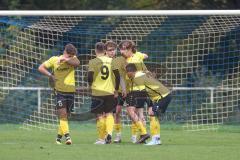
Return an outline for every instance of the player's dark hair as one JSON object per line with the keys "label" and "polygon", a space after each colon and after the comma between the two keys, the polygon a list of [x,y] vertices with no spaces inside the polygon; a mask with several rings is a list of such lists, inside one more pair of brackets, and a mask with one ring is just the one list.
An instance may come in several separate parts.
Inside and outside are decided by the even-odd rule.
{"label": "player's dark hair", "polygon": [[97,42],[95,45],[95,50],[100,53],[101,53],[105,52],[106,48],[105,44],[102,42]]}
{"label": "player's dark hair", "polygon": [[134,63],[130,63],[126,65],[126,71],[129,72],[136,72],[137,70],[136,65]]}
{"label": "player's dark hair", "polygon": [[131,40],[124,40],[120,42],[119,47],[121,49],[129,49],[127,50],[131,49],[133,53],[136,53],[136,47],[135,43]]}
{"label": "player's dark hair", "polygon": [[65,46],[65,51],[68,53],[66,54],[76,55],[77,54],[77,50],[75,46],[72,44],[70,43]]}

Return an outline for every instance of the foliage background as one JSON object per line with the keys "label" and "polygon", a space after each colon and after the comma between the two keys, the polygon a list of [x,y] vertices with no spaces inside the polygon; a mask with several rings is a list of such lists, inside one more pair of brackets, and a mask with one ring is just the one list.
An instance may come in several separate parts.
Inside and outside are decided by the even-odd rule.
{"label": "foliage background", "polygon": [[92,0],[0,0],[0,10],[134,10],[143,9],[147,10],[151,9],[156,10],[169,10],[173,9],[178,10],[189,10],[196,9],[194,10],[205,9],[219,9],[217,10],[226,9],[240,9],[240,1],[236,0],[191,0],[185,1],[187,0],[174,0],[176,1],[170,0],[98,0],[100,1]]}

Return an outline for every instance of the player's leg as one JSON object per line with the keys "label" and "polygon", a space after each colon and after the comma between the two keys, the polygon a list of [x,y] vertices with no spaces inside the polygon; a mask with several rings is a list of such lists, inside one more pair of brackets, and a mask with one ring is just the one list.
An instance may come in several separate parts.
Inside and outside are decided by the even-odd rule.
{"label": "player's leg", "polygon": [[105,140],[107,144],[110,144],[112,140],[112,135],[114,124],[114,120],[113,113],[109,112],[110,113],[106,113],[105,117],[106,127],[106,131],[107,135]]}
{"label": "player's leg", "polygon": [[152,138],[150,142],[145,145],[159,145],[161,144],[160,137],[160,122],[158,118],[158,116],[157,118],[152,110],[152,107],[149,107],[148,109],[148,113],[150,121],[150,133]]}
{"label": "player's leg", "polygon": [[68,97],[66,97],[66,95],[58,93],[57,93],[56,97],[57,103],[56,107],[58,116],[59,118],[59,125],[58,134],[56,139],[56,143],[59,144],[61,144],[61,140],[62,136],[65,136],[66,140],[66,144],[70,144],[72,143],[71,140],[69,132],[68,118],[67,107],[67,101],[66,101]]}
{"label": "player's leg", "polygon": [[137,128],[140,130],[140,139],[135,143],[141,143],[150,137],[147,133],[147,132],[146,128],[142,122],[139,118],[135,111],[136,107],[134,106],[127,106],[127,112],[132,121],[132,122],[136,127]]}
{"label": "player's leg", "polygon": [[[66,95],[66,105],[67,113],[67,117],[73,112],[74,106],[74,94],[69,93],[69,94]],[[67,146],[68,145],[72,144],[72,141],[70,137],[69,130],[70,130],[68,126],[68,133],[69,134],[65,134],[66,142]],[[68,125],[68,123],[66,124]]]}
{"label": "player's leg", "polygon": [[165,110],[166,112],[168,106],[171,101],[172,97],[171,98],[171,94],[170,94],[165,97],[159,100],[155,103],[154,102],[153,108],[153,110],[157,116],[158,115],[161,113],[165,113]]}
{"label": "player's leg", "polygon": [[131,121],[131,141],[134,143],[138,142],[137,141],[138,129],[138,125],[137,127],[136,121],[137,123],[139,119],[137,115],[135,110],[137,109],[133,106],[127,106],[126,110],[129,117],[130,117]]}
{"label": "player's leg", "polygon": [[113,111],[114,110],[116,109],[117,99],[115,99],[113,95],[108,95],[110,96],[105,96],[104,99],[104,108],[105,118],[106,116],[105,120],[106,130],[107,135],[105,140],[106,142],[106,144],[110,144],[112,140],[112,134],[114,126],[114,122]]}
{"label": "player's leg", "polygon": [[116,136],[114,140],[114,143],[120,143],[121,141],[121,134],[122,126],[121,121],[122,107],[124,103],[123,97],[121,96],[119,96],[118,99],[118,105],[116,107],[114,117],[114,123],[115,121],[114,127],[116,134]]}
{"label": "player's leg", "polygon": [[153,107],[149,107],[148,113],[150,117],[150,128],[152,137],[152,141],[151,141],[146,145],[156,145],[161,144],[160,137],[160,120],[159,115],[160,117],[160,112],[164,114],[171,100],[171,95],[169,95],[159,100],[153,104]]}
{"label": "player's leg", "polygon": [[96,126],[98,138],[95,143],[96,144],[105,144],[105,115],[103,114],[103,110],[104,100],[102,96],[92,96],[91,111],[92,114],[93,112],[96,116]]}
{"label": "player's leg", "polygon": [[146,119],[144,115],[144,107],[137,107],[136,110],[137,115],[138,113],[139,118],[142,122],[144,125],[145,127],[146,125]]}
{"label": "player's leg", "polygon": [[121,105],[117,105],[116,110],[116,114],[115,112],[114,119],[115,123],[114,126],[116,134],[116,136],[114,140],[114,143],[120,143],[121,141],[121,134],[122,128],[121,119],[122,107]]}
{"label": "player's leg", "polygon": [[60,123],[59,111],[58,111],[61,107],[62,109],[63,103],[62,105],[62,100],[64,100],[62,96],[57,93],[56,92],[55,98],[56,104],[55,108],[56,106],[55,110],[56,108],[56,114],[57,114],[59,118],[58,133],[56,138],[56,142],[57,144],[61,144],[61,141],[64,134],[63,133]]}
{"label": "player's leg", "polygon": [[133,125],[135,125],[138,130],[140,130],[140,139],[135,143],[141,143],[143,142],[150,137],[147,133],[146,127],[144,125],[136,113],[136,106],[138,105],[139,101],[139,94],[138,90],[137,92],[133,91],[135,92],[130,92],[127,97],[126,101],[128,105],[127,106],[127,112],[132,121]]}
{"label": "player's leg", "polygon": [[[57,134],[56,141],[57,144],[62,144],[62,138],[64,134],[62,130],[61,123],[60,115],[59,117],[58,115],[59,119],[58,132]],[[58,110],[57,112],[59,112]]]}
{"label": "player's leg", "polygon": [[127,102],[126,109],[127,113],[131,120],[131,139],[132,143],[136,143],[137,141],[138,128],[136,123],[138,120],[138,118],[136,112],[136,107],[134,106],[135,104],[134,94],[135,93],[131,92],[126,96],[126,104]]}
{"label": "player's leg", "polygon": [[66,108],[62,108],[58,110],[60,121],[60,125],[62,132],[65,137],[66,141],[67,146],[68,145],[72,144],[71,137],[70,139],[69,127],[67,115],[67,110]]}
{"label": "player's leg", "polygon": [[[138,91],[136,101],[135,99],[136,103],[136,110],[139,118],[143,125],[145,131],[146,129],[146,122],[145,117],[143,111],[144,111],[145,103],[149,102],[148,101],[148,96],[146,92],[144,91]],[[143,131],[140,135],[140,137],[137,142],[138,143],[145,143],[145,140],[149,138],[150,137],[149,134],[145,133],[147,134],[143,134]]]}
{"label": "player's leg", "polygon": [[97,114],[96,117],[96,124],[98,136],[98,138],[95,143],[96,144],[105,144],[105,138],[106,134],[105,129],[106,131],[105,120],[105,115],[103,114]]}
{"label": "player's leg", "polygon": [[136,104],[137,102],[136,112],[138,115],[143,124],[146,126],[146,119],[144,115],[145,103],[148,105],[148,95],[147,97],[146,93],[143,93],[139,95],[141,97],[137,98]]}

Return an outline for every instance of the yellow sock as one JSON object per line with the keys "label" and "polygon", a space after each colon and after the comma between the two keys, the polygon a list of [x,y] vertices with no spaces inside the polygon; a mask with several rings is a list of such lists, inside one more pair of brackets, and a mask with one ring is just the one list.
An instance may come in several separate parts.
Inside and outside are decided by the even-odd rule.
{"label": "yellow sock", "polygon": [[96,126],[97,126],[97,130],[98,138],[100,139],[104,139],[105,137],[105,120],[102,116],[101,118],[98,118]]}
{"label": "yellow sock", "polygon": [[158,135],[160,135],[160,124],[157,118],[153,116],[150,116],[150,130],[151,136]]}
{"label": "yellow sock", "polygon": [[67,133],[69,133],[69,129],[68,120],[67,118],[60,118],[60,125],[62,132],[63,136],[64,135]]}
{"label": "yellow sock", "polygon": [[139,122],[136,122],[136,124],[141,133],[141,135],[147,134],[146,128],[141,121],[137,121]]}
{"label": "yellow sock", "polygon": [[138,131],[138,127],[137,127],[136,123],[132,122],[131,127],[131,132],[132,136],[137,135]]}
{"label": "yellow sock", "polygon": [[106,124],[106,130],[107,134],[108,134],[112,135],[114,124],[114,118],[112,114],[108,114],[106,117],[106,122],[105,120]]}
{"label": "yellow sock", "polygon": [[105,139],[107,134],[106,127],[106,118],[103,118],[103,125],[101,137],[104,139]]}
{"label": "yellow sock", "polygon": [[59,123],[58,131],[58,135],[62,135],[63,136],[64,135],[61,127]]}
{"label": "yellow sock", "polygon": [[116,133],[121,133],[122,126],[121,123],[116,124],[115,122],[114,126],[114,130],[115,128]]}

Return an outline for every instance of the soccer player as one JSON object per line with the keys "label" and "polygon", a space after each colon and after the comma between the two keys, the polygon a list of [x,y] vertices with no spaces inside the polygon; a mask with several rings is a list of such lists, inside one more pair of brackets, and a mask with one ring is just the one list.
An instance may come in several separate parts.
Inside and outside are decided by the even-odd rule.
{"label": "soccer player", "polygon": [[[101,42],[97,42],[95,46],[95,51],[97,57],[89,61],[88,77],[88,81],[92,91],[92,97],[91,112],[96,115],[98,136],[99,138],[95,144],[107,144],[111,143],[114,124],[113,110],[115,109],[116,105],[116,99],[118,95],[118,92],[120,80],[120,76],[118,71],[115,66],[112,62],[112,58],[105,55],[105,44]],[[104,136],[106,132],[106,137]]]}
{"label": "soccer player", "polygon": [[121,117],[122,107],[124,103],[126,96],[126,86],[124,78],[125,76],[124,71],[125,73],[125,69],[124,65],[121,65],[121,63],[125,63],[125,59],[121,56],[120,57],[116,57],[117,45],[115,42],[111,41],[107,41],[105,44],[106,48],[106,55],[111,58],[113,58],[113,64],[115,64],[120,74],[120,86],[118,92],[119,92],[118,95],[116,110],[114,112],[114,123],[115,121],[114,127],[116,134],[116,136],[114,140],[114,143],[120,143],[121,141],[121,132],[122,128],[121,121]]}
{"label": "soccer player", "polygon": [[[140,52],[137,52],[136,47],[134,42],[129,40],[123,40],[119,45],[120,51],[122,55],[126,60],[126,63],[133,63],[136,65],[137,69],[137,70],[141,70],[145,72],[148,72],[147,68],[143,62],[144,59],[148,58],[148,55]],[[131,104],[135,106],[131,106],[127,107],[127,111],[131,118],[131,113],[132,115],[135,111],[137,115],[144,125],[145,129],[146,127],[146,121],[143,112],[144,108],[144,104],[147,103],[149,106],[150,104],[150,100],[146,97],[147,98],[142,97],[145,94],[144,92],[143,95],[141,95],[142,98],[136,98],[139,100],[136,100],[136,104]],[[132,127],[131,128],[132,132],[132,136],[131,138],[133,143],[137,142],[137,133],[140,128],[139,129],[136,125],[136,123],[132,123]],[[131,93],[129,93],[129,95],[136,94],[135,89],[129,88],[130,84],[129,80],[125,79],[127,80],[128,91],[131,91]],[[129,102],[130,101],[134,101],[127,98],[128,104]],[[136,93],[139,94],[141,93]]]}
{"label": "soccer player", "polygon": [[153,107],[149,107],[148,110],[148,114],[150,117],[150,130],[152,138],[152,140],[148,143],[145,145],[159,145],[161,144],[160,137],[160,123],[157,117],[158,115],[159,117],[159,112],[164,113],[166,112],[167,107],[171,100],[170,90],[166,87],[160,82],[148,74],[145,73],[141,71],[137,71],[135,64],[131,63],[129,63],[126,67],[127,74],[130,79],[131,79],[132,85],[131,87],[141,88],[145,90],[153,102]]}
{"label": "soccer player", "polygon": [[[68,117],[69,113],[72,111],[74,103],[75,83],[75,67],[78,67],[80,63],[76,56],[77,52],[77,50],[74,45],[71,44],[67,44],[64,50],[63,55],[58,56],[54,56],[49,59],[40,65],[38,69],[41,73],[47,76],[53,84],[53,86],[55,91],[56,103],[56,108],[60,123],[59,124],[58,132],[57,136],[56,141],[57,144],[61,144],[61,140],[64,135],[65,137],[67,146],[68,145],[72,144],[72,143],[69,132]],[[53,71],[53,75],[49,70],[47,69],[51,69]]]}

